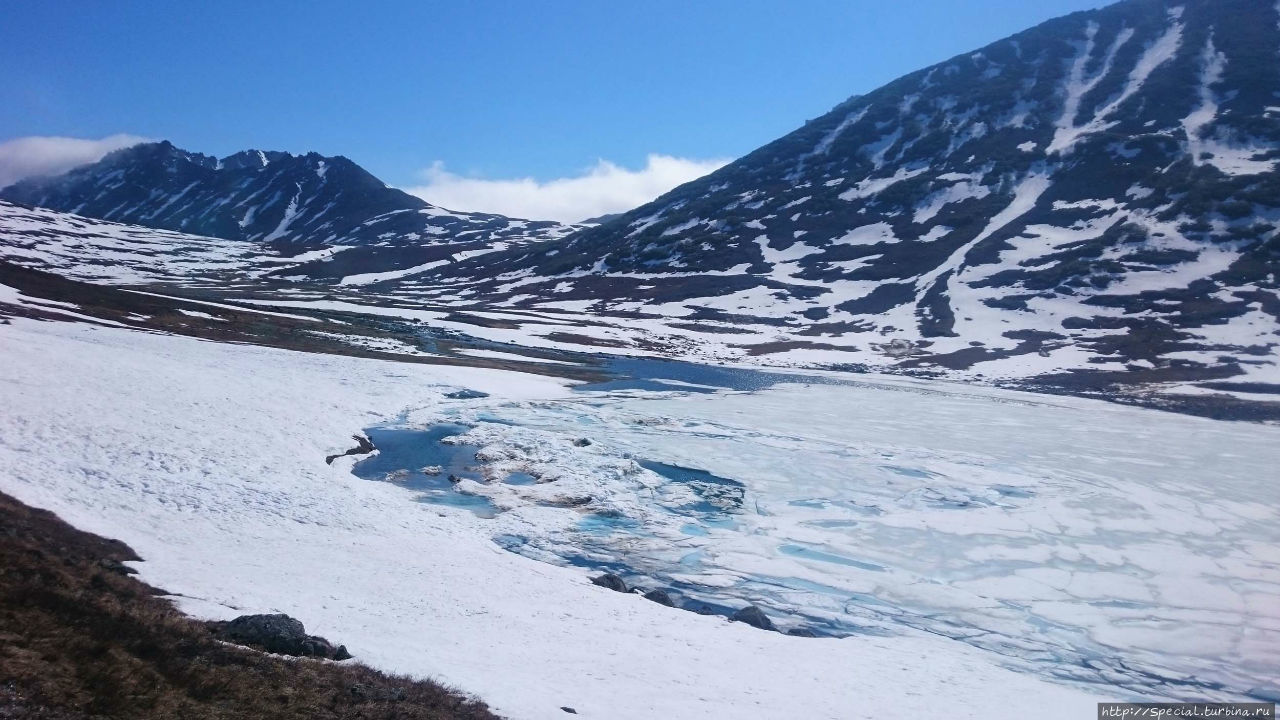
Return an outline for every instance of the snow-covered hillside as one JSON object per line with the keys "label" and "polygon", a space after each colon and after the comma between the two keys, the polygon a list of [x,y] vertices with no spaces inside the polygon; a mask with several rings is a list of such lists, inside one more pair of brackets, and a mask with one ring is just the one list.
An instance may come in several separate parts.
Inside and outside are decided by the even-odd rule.
{"label": "snow-covered hillside", "polygon": [[1104,383],[1128,378],[1278,380],[1274,358],[1280,339],[1280,104],[1280,10],[1262,0],[1129,0],[1102,10],[1073,14],[913,74],[844,104],[727,167],[612,221],[554,244],[439,270],[421,279],[426,284],[464,280],[481,299],[527,308],[577,305],[586,313],[653,318],[676,337],[697,330],[706,343],[779,362],[838,363],[959,370],[971,376],[1057,376],[1062,383]]}
{"label": "snow-covered hillside", "polygon": [[271,273],[329,257],[347,248],[327,248],[293,253],[263,245],[180,233],[100,220],[38,208],[23,207],[0,201],[0,260],[50,271],[67,277],[113,285],[139,285],[155,283],[224,287],[251,283]]}
{"label": "snow-covered hillside", "polygon": [[[178,286],[271,291],[329,287],[332,283],[349,289],[414,275],[428,269],[510,248],[534,240],[537,230],[523,231],[512,220],[510,235],[483,238],[469,233],[437,243],[421,243],[420,238],[394,234],[390,238],[363,245],[324,244],[311,248],[196,235],[104,220],[0,201],[0,260],[58,273],[71,278],[113,285],[168,284]],[[433,218],[463,218],[438,209],[418,211]]]}
{"label": "snow-covered hillside", "polygon": [[[328,246],[309,250],[181,234],[0,202],[0,262],[49,272],[75,280],[178,297],[231,310],[289,316],[301,310],[306,316],[350,326],[353,322],[384,338],[351,337],[365,347],[398,348],[416,356],[423,337],[449,337],[473,347],[455,358],[534,353],[540,363],[555,359],[549,352],[660,356],[729,364],[856,369],[880,368],[921,374],[939,374],[911,346],[875,338],[860,367],[849,367],[850,348],[819,351],[797,347],[784,326],[689,321],[679,303],[615,304],[603,309],[592,301],[568,299],[571,283],[564,281],[547,300],[521,294],[505,300],[487,300],[465,282],[440,282],[421,277],[433,268],[501,255],[502,243],[462,250],[455,244],[422,249],[436,259],[405,269],[366,273],[365,261],[389,249],[378,246]],[[1280,416],[1274,398],[1280,378],[1266,340],[1275,332],[1265,314],[1255,313],[1255,323],[1212,327],[1220,333],[1248,330],[1259,335],[1250,355],[1231,363],[1209,346],[1187,341],[1175,357],[1207,364],[1220,362],[1212,372],[1162,375],[1154,363],[1114,363],[1113,384],[1084,382],[1051,374],[1065,362],[1073,369],[1099,367],[1101,358],[1084,350],[1047,357],[1039,353],[1013,356],[1001,362],[945,369],[945,376],[971,381],[1031,383],[1051,390],[1090,394],[1221,417],[1264,419]],[[112,321],[126,320],[137,311],[112,300],[103,305]],[[45,300],[57,303],[72,299],[50,289]],[[262,337],[252,333],[234,339],[251,342]],[[169,322],[158,329],[183,330]]]}

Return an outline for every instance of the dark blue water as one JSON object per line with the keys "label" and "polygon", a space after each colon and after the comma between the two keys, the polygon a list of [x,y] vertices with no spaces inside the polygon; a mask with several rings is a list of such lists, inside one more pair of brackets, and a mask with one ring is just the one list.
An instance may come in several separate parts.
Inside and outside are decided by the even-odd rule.
{"label": "dark blue water", "polygon": [[373,427],[365,431],[379,453],[354,464],[353,473],[359,477],[371,480],[389,481],[420,492],[419,501],[465,508],[482,517],[493,517],[497,511],[487,498],[458,492],[450,478],[484,481],[477,468],[476,446],[442,443],[442,439],[463,434],[470,428],[461,425],[441,424],[425,429],[390,427]]}
{"label": "dark blue water", "polygon": [[[837,379],[750,369],[732,368],[660,359],[615,357],[609,359],[600,369],[610,376],[608,380],[575,386],[575,390],[592,392],[630,390],[668,391],[675,390],[707,393],[722,389],[741,391],[759,390],[784,382],[803,382],[840,385],[843,381]],[[673,384],[664,381],[706,386],[702,388]]]}
{"label": "dark blue water", "polygon": [[714,475],[706,471],[653,461],[641,460],[637,464],[674,482],[686,485],[699,497],[699,501],[674,508],[677,513],[707,516],[714,516],[720,514],[741,512],[745,494],[745,486],[738,481]]}
{"label": "dark blue water", "polygon": [[[618,561],[605,560],[586,554],[562,554],[557,556],[568,565],[604,573],[613,573],[623,578],[630,588],[641,591],[660,589],[666,590],[678,608],[702,614],[730,617],[746,603],[735,606],[715,601],[701,596],[705,589],[694,584],[665,578],[657,579],[638,574],[629,566]],[[527,554],[526,545],[529,539],[519,535],[501,535],[494,538],[495,543],[507,550],[519,554]],[[785,622],[786,619],[775,616],[775,620],[787,625],[796,625],[795,621]]]}

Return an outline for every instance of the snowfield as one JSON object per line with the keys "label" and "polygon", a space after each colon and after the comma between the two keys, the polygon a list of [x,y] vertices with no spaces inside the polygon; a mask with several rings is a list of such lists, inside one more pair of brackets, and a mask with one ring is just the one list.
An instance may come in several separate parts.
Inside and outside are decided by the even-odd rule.
{"label": "snowfield", "polygon": [[494,371],[416,366],[269,350],[95,327],[16,320],[0,329],[0,403],[0,481],[5,491],[32,505],[53,510],[77,527],[126,541],[147,560],[137,565],[144,580],[174,592],[184,611],[221,619],[249,612],[280,611],[302,618],[311,631],[345,642],[357,657],[380,668],[440,678],[478,695],[514,718],[561,718],[567,705],[586,717],[633,718],[672,717],[844,718],[892,710],[905,716],[946,706],[959,717],[1083,716],[1093,711],[1093,696],[998,667],[980,651],[930,635],[822,640],[789,637],[661,606],[590,585],[583,573],[520,557],[495,546],[470,513],[417,503],[400,487],[354,478],[347,458],[327,467],[323,457],[351,446],[350,436],[364,425],[442,402],[442,391],[465,386],[515,399],[565,397],[563,384],[534,376]]}
{"label": "snowfield", "polygon": [[[141,578],[172,593],[184,611],[212,619],[265,611],[290,613],[378,668],[444,680],[472,692],[512,718],[563,718],[565,705],[587,718],[828,718],[913,716],[945,709],[953,717],[1089,717],[1097,700],[1176,697],[1185,687],[1173,685],[1141,694],[1117,685],[1070,683],[1034,664],[1062,648],[1117,649],[1151,665],[1227,683],[1220,695],[1240,697],[1257,678],[1273,677],[1280,627],[1276,489],[1265,474],[1280,461],[1280,427],[1201,420],[1091,401],[898,381],[885,386],[779,386],[757,392],[576,393],[562,380],[497,370],[420,365],[292,352],[80,324],[14,320],[0,330],[0,489],[89,531],[121,539],[139,552]],[[1002,638],[1024,638],[1027,657],[930,624],[852,613],[868,630],[840,638],[791,638],[593,587],[586,571],[531,559],[499,547],[493,537],[518,531],[551,551],[584,514],[613,508],[662,533],[661,515],[637,486],[662,499],[661,477],[634,470],[631,457],[701,468],[744,482],[748,509],[736,518],[743,531],[690,535],[711,560],[690,574],[752,595],[782,627],[831,611],[822,592],[763,593],[751,582],[763,575],[787,575],[877,597],[905,618],[929,608]],[[413,490],[352,475],[355,458],[324,459],[352,446],[351,434],[382,424],[423,424],[465,421],[499,467],[560,474],[555,482],[525,487],[472,483],[505,511],[489,521],[460,508],[418,502]],[[886,470],[851,485],[843,470],[926,467],[954,497],[928,494],[924,478]],[[879,506],[863,527],[812,521],[850,520],[834,502],[790,506],[787,496],[834,501],[841,492],[845,508]],[[573,493],[590,484],[595,501],[584,509],[538,504],[536,493]],[[944,506],[996,486],[1010,488],[1007,500],[965,510]],[[454,401],[443,396],[462,387],[491,394],[490,398]],[[826,562],[849,553],[883,571]],[[632,553],[661,548],[638,535]],[[583,449],[569,442],[585,433],[594,441]]]}

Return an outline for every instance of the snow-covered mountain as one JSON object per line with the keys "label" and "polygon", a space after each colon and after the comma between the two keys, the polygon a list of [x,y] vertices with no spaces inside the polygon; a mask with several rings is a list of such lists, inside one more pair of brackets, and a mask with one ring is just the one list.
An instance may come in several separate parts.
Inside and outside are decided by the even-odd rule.
{"label": "snow-covered mountain", "polygon": [[445,242],[490,243],[563,235],[569,228],[555,222],[518,220],[492,214],[451,212],[431,205],[400,190],[391,188],[345,157],[246,150],[221,159],[182,150],[165,141],[118,150],[94,163],[55,177],[26,179],[0,191],[0,199],[90,217],[204,236],[269,243],[281,246],[358,245],[421,246]]}
{"label": "snow-covered mountain", "polygon": [[448,268],[491,300],[532,307],[547,299],[574,301],[599,314],[640,312],[710,333],[754,332],[769,344],[751,343],[751,352],[805,360],[949,368],[993,375],[1050,373],[1085,368],[1167,378],[1221,376],[1250,372],[1274,357],[1280,323],[1280,174],[1280,8],[1262,0],[1130,0],[1100,10],[1075,13],[913,74],[843,103],[829,113],[711,175],[677,189],[654,202],[553,245]]}
{"label": "snow-covered mountain", "polygon": [[[1128,0],[1107,8],[1065,16],[852,98],[794,132],[641,208],[586,228],[445,211],[387,187],[345,159],[248,151],[220,161],[160,144],[135,147],[59,178],[19,183],[0,197],[114,220],[265,244],[261,257],[308,250],[289,261],[237,260],[236,277],[262,283],[257,297],[288,288],[284,302],[382,314],[430,309],[484,339],[563,349],[590,348],[718,361],[941,374],[964,379],[1016,380],[1080,392],[1160,385],[1175,392],[1245,391],[1260,400],[1280,390],[1280,174],[1280,7],[1261,0]],[[85,220],[0,207],[45,227],[24,232],[7,258],[54,270],[76,255],[55,229]],[[166,266],[152,249],[129,261],[197,285],[213,285],[202,265]],[[107,246],[134,230],[105,229]],[[93,280],[93,267],[81,267],[76,277]]]}

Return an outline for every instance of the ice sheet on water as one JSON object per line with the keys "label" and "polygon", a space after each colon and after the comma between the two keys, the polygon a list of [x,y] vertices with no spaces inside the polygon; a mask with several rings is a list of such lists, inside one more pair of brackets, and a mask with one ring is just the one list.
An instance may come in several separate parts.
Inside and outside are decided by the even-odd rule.
{"label": "ice sheet on water", "polygon": [[[635,585],[667,587],[685,605],[733,608],[755,602],[776,618],[838,634],[901,632],[919,628],[987,649],[1023,669],[1174,697],[1235,697],[1280,672],[1275,649],[1280,646],[1280,559],[1275,553],[1280,492],[1264,479],[1280,458],[1276,428],[1223,423],[1083,401],[895,382],[836,386],[775,385],[754,391],[583,394],[567,401],[460,403],[443,408],[447,420],[470,428],[458,440],[475,448],[480,477],[467,491],[488,497],[500,513],[490,522],[503,547],[541,560],[621,572]],[[508,482],[514,472],[538,479],[532,485]]]}

